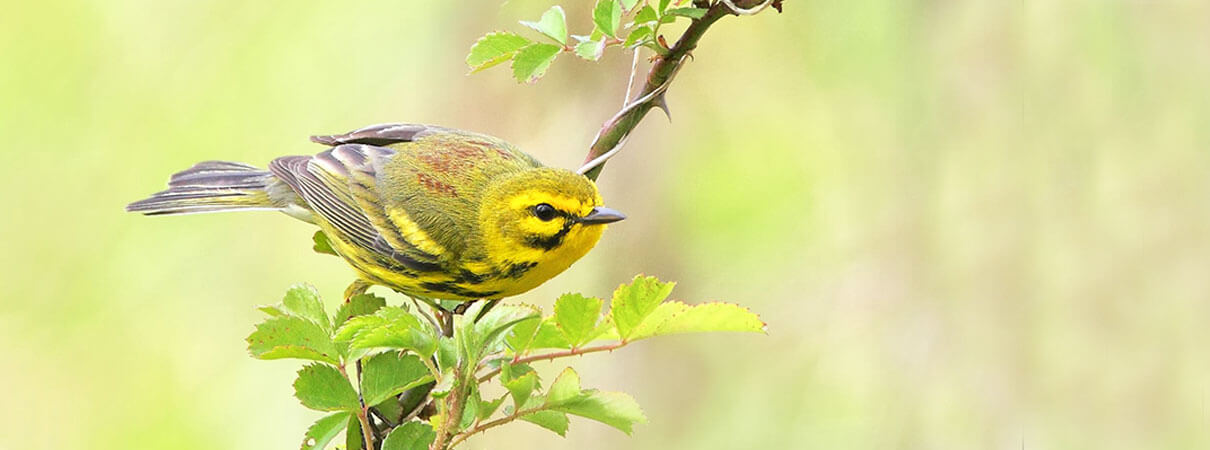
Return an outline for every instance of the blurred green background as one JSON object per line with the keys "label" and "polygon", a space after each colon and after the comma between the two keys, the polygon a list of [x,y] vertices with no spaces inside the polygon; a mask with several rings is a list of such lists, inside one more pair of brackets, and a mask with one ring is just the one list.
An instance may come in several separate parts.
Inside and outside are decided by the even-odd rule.
{"label": "blurred green background", "polygon": [[[749,306],[768,322],[769,335],[704,335],[652,340],[615,353],[572,360],[587,385],[630,392],[651,419],[631,436],[579,419],[565,439],[522,422],[470,441],[471,449],[997,448],[1066,449],[1206,448],[1209,444],[1210,321],[1210,4],[1199,1],[787,1],[785,13],[725,19],[709,32],[668,96],[675,121],[651,115],[599,181],[606,200],[632,218],[610,229],[596,250],[566,273],[519,299],[548,307],[565,290],[603,296],[639,271],[679,282],[674,297],[691,302],[726,300]],[[0,299],[0,449],[295,449],[314,414],[290,397],[295,362],[252,360],[242,340],[261,317],[253,306],[275,302],[293,282],[314,282],[334,305],[352,273],[341,261],[310,251],[310,227],[281,215],[258,213],[148,218],[122,212],[123,205],[162,188],[169,174],[202,159],[224,159],[263,164],[276,156],[320,151],[305,138],[391,120],[439,124],[500,135],[553,166],[577,167],[597,127],[620,107],[630,59],[614,51],[596,65],[563,57],[537,85],[519,87],[502,68],[467,77],[463,56],[478,35],[537,17],[550,2],[282,1],[6,1],[0,20],[0,134],[3,139]],[[568,6],[574,33],[589,28],[587,0]]]}

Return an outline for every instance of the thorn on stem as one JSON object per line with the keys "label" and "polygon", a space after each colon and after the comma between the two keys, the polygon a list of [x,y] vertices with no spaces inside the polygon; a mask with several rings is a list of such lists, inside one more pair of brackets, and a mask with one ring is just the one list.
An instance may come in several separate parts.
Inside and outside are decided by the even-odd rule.
{"label": "thorn on stem", "polygon": [[672,121],[671,114],[667,103],[665,94],[661,94],[652,100],[653,106],[663,111],[670,122]]}

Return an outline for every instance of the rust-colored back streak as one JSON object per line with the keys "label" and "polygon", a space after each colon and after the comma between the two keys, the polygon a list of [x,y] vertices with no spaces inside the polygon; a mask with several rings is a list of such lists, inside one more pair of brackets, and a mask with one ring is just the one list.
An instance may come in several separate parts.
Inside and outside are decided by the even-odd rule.
{"label": "rust-colored back streak", "polygon": [[420,155],[419,159],[429,167],[432,172],[446,175],[457,176],[474,167],[478,162],[486,157],[486,153],[481,147],[468,145],[456,145],[439,152],[430,152]]}
{"label": "rust-colored back streak", "polygon": [[417,181],[433,194],[443,194],[456,197],[458,195],[456,189],[451,185],[443,182],[425,173],[417,173]]}

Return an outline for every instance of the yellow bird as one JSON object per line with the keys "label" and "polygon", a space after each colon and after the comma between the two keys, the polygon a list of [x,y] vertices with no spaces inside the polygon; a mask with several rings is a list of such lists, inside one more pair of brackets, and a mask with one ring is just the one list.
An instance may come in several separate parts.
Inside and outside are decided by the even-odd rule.
{"label": "yellow bird", "polygon": [[311,137],[312,141],[331,147],[315,156],[284,156],[271,161],[267,170],[236,162],[204,161],[171,177],[168,189],[128,205],[126,210],[154,216],[239,210],[276,210],[318,226],[332,246],[360,275],[347,295],[363,291],[371,284],[385,286],[412,297],[451,300],[497,299],[524,293],[560,273],[596,245],[606,225],[626,217],[604,206],[594,182],[566,169],[549,168],[500,139],[476,133],[418,124],[381,124],[338,135]]}

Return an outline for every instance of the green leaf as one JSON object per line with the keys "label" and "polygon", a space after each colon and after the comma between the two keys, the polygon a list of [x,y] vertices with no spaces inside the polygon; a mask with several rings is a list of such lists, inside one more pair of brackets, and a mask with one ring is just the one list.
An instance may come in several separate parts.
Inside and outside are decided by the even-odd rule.
{"label": "green leaf", "polygon": [[633,9],[639,2],[639,0],[621,0],[622,5],[624,9],[628,11]]}
{"label": "green leaf", "polygon": [[368,315],[372,314],[384,306],[386,302],[384,298],[371,294],[366,293],[357,295],[351,298],[338,309],[333,322],[335,326],[343,325],[346,321],[354,317]]}
{"label": "green leaf", "polygon": [[708,332],[765,332],[765,325],[758,316],[747,309],[737,305],[726,303],[709,303],[691,306],[673,301],[662,304],[637,327],[632,332],[628,340],[634,341],[656,336],[685,333]]}
{"label": "green leaf", "polygon": [[298,372],[298,376],[294,383],[295,395],[303,405],[309,408],[322,411],[351,411],[360,407],[357,394],[347,379],[336,369],[330,366],[319,364],[311,364],[306,366]]}
{"label": "green leaf", "polygon": [[381,450],[427,450],[436,437],[436,433],[432,427],[424,422],[410,421],[392,430],[382,442]]}
{"label": "green leaf", "polygon": [[663,283],[653,277],[636,276],[630,285],[621,285],[614,293],[612,301],[610,314],[621,339],[626,340],[630,337],[632,330],[642,322],[670,293],[675,283]]}
{"label": "green leaf", "polygon": [[592,340],[596,332],[603,300],[595,298],[586,297],[580,294],[568,294],[561,296],[556,302],[554,308],[554,319],[571,347],[578,347]]}
{"label": "green leaf", "polygon": [[528,350],[535,337],[541,322],[542,321],[523,321],[514,326],[506,338],[506,342],[509,348],[516,354],[520,354]]}
{"label": "green leaf", "polygon": [[345,430],[350,414],[348,411],[342,411],[321,418],[307,429],[301,450],[323,450],[340,432]]}
{"label": "green leaf", "polygon": [[577,56],[589,61],[596,61],[600,59],[603,54],[605,47],[605,41],[590,41],[579,42],[575,47],[575,52]]}
{"label": "green leaf", "polygon": [[566,414],[561,412],[548,410],[543,410],[521,416],[520,419],[537,425],[554,432],[560,436],[565,436],[569,425],[569,420]]}
{"label": "green leaf", "polygon": [[569,349],[571,345],[555,321],[555,317],[549,317],[543,320],[529,346],[530,349],[556,348],[563,349]]}
{"label": "green leaf", "polygon": [[346,437],[346,445],[345,450],[362,450],[365,444],[362,432],[358,418],[356,415],[351,415],[347,426]]}
{"label": "green leaf", "polygon": [[633,29],[629,34],[623,44],[624,47],[631,48],[641,45],[651,39],[653,35],[652,27],[644,25]]}
{"label": "green leaf", "polygon": [[313,248],[314,251],[321,254],[328,254],[336,256],[339,256],[333,248],[329,239],[323,231],[316,231],[312,238],[314,243]]}
{"label": "green leaf", "polygon": [[452,337],[441,337],[438,342],[438,350],[436,354],[439,369],[443,372],[451,371],[457,364],[457,345]]}
{"label": "green leaf", "polygon": [[367,405],[375,405],[408,389],[430,382],[433,378],[424,363],[415,355],[400,356],[397,352],[386,352],[370,358],[363,363],[361,381],[361,394]]}
{"label": "green leaf", "polygon": [[579,375],[568,366],[550,386],[544,405],[548,409],[581,416],[602,422],[630,434],[634,423],[646,423],[646,418],[637,404],[630,396],[620,393],[581,389]]}
{"label": "green leaf", "polygon": [[263,305],[256,308],[272,317],[277,317],[289,315],[284,311],[283,311],[279,305]]}
{"label": "green leaf", "polygon": [[338,351],[327,332],[311,321],[299,317],[289,316],[279,316],[267,320],[256,326],[256,330],[245,340],[249,345],[248,349],[253,357],[268,360],[290,358],[313,360],[335,365],[339,364]]}
{"label": "green leaf", "polygon": [[459,422],[458,430],[462,430],[470,427],[478,417],[480,405],[482,401],[481,395],[478,389],[471,387],[471,393],[465,398],[463,406],[461,419]]}
{"label": "green leaf", "polygon": [[567,367],[560,374],[551,385],[547,393],[545,405],[550,406],[557,405],[575,400],[581,396],[580,380],[579,376],[571,367]]}
{"label": "green leaf", "polygon": [[381,402],[372,406],[379,413],[387,418],[392,422],[397,422],[401,420],[404,414],[404,399],[393,397],[389,397]]}
{"label": "green leaf", "polygon": [[557,57],[562,48],[556,45],[536,43],[523,48],[513,59],[512,66],[514,78],[519,82],[532,82],[542,77],[549,67]]}
{"label": "green leaf", "polygon": [[479,420],[485,420],[492,416],[500,407],[508,396],[501,396],[489,402],[484,400],[480,404],[479,414],[477,415]]}
{"label": "green leaf", "polygon": [[633,19],[633,23],[636,25],[653,24],[659,20],[660,16],[655,9],[648,5],[640,9]]}
{"label": "green leaf", "polygon": [[593,12],[593,18],[596,29],[605,35],[616,38],[617,29],[620,24],[622,13],[622,9],[617,0],[598,0]]}
{"label": "green leaf", "polygon": [[519,409],[529,400],[530,396],[538,386],[539,381],[536,372],[530,372],[525,375],[508,380],[503,383],[508,390],[514,401],[514,405]]}
{"label": "green leaf", "polygon": [[406,350],[412,351],[423,357],[431,356],[436,350],[437,346],[435,332],[424,325],[421,320],[402,307],[382,307],[372,315],[358,316],[348,320],[336,331],[336,340],[350,343],[350,349],[367,349],[382,348]]}
{"label": "green leaf", "polygon": [[536,308],[526,305],[498,305],[481,317],[474,325],[478,348],[489,353],[494,353],[515,325],[540,318],[540,313]]}
{"label": "green leaf", "polygon": [[639,406],[632,397],[624,393],[614,392],[585,391],[585,394],[574,400],[552,407],[552,410],[563,412],[595,420],[617,428],[627,434],[631,434],[633,424],[638,423],[646,423],[647,419]]}
{"label": "green leaf", "polygon": [[466,59],[466,63],[471,69],[472,74],[499,64],[512,58],[518,50],[530,44],[529,40],[514,33],[502,32],[494,32],[481,37],[472,47]]}
{"label": "green leaf", "polygon": [[684,7],[680,8],[674,8],[667,11],[666,14],[670,16],[676,16],[687,17],[693,19],[701,19],[707,13],[707,9],[691,7]]}
{"label": "green leaf", "polygon": [[282,303],[285,311],[290,314],[307,319],[319,325],[326,330],[330,330],[331,326],[329,319],[324,310],[322,302],[316,289],[310,285],[300,284],[291,287],[284,296]]}
{"label": "green leaf", "polygon": [[671,2],[671,0],[659,0],[659,6],[658,11],[662,12],[666,11],[668,7]]}
{"label": "green leaf", "polygon": [[542,15],[538,22],[521,21],[520,23],[537,31],[549,37],[562,45],[567,45],[567,32],[565,14],[561,6],[554,5]]}

